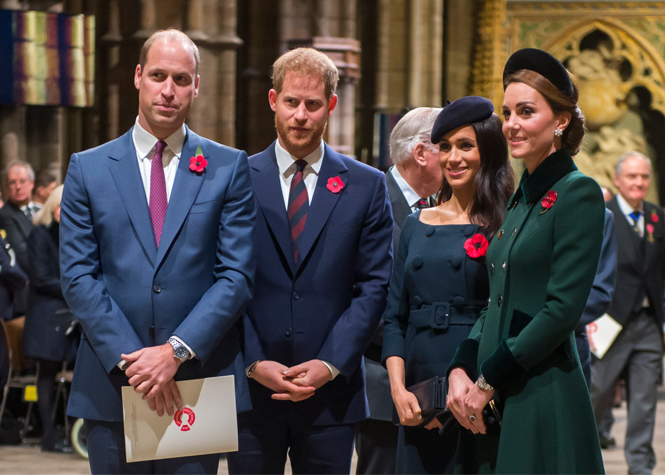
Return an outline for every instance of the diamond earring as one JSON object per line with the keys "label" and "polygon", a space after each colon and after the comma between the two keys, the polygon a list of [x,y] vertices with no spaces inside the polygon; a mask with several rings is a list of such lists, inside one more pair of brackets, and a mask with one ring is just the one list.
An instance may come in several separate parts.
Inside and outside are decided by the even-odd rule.
{"label": "diamond earring", "polygon": [[555,136],[557,137],[561,137],[563,133],[563,130],[562,130],[558,128],[557,128],[554,133]]}

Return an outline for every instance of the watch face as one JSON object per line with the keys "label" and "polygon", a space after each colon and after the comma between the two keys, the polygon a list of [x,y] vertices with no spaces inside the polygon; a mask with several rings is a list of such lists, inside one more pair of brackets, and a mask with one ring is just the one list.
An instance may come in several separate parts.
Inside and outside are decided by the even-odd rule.
{"label": "watch face", "polygon": [[184,359],[188,357],[188,353],[189,353],[187,349],[181,346],[175,349],[174,350],[174,354],[177,358],[182,359]]}

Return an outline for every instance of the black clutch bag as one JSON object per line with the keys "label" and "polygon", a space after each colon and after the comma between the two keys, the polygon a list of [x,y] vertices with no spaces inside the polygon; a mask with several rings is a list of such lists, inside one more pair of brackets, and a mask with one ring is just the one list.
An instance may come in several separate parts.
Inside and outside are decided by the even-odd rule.
{"label": "black clutch bag", "polygon": [[[439,377],[435,376],[426,380],[408,387],[405,389],[415,395],[421,408],[422,422],[419,426],[427,425],[432,419],[446,410],[447,381],[445,377]],[[399,418],[395,409],[393,420],[394,425],[399,425]]]}

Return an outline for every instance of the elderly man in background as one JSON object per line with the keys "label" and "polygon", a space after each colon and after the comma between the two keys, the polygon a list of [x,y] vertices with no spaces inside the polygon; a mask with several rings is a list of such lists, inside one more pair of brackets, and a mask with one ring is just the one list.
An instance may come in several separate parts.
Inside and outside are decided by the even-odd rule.
{"label": "elderly man in background", "polygon": [[[390,136],[390,148],[391,158],[394,164],[386,173],[386,183],[392,206],[394,223],[393,234],[393,250],[397,250],[403,222],[411,212],[433,205],[433,197],[438,191],[442,182],[442,173],[438,159],[438,144],[431,144],[430,137],[433,125],[442,109],[421,107],[408,112],[396,125]],[[381,357],[383,338],[383,322],[380,323],[365,354],[367,391],[370,414],[369,418],[361,423],[356,436],[356,450],[358,455],[357,474],[368,474],[372,473],[393,474],[395,470],[398,427],[392,423],[394,407],[387,370],[381,365]]]}
{"label": "elderly man in background", "polygon": [[[6,240],[13,248],[18,266],[25,274],[28,269],[28,249],[27,242],[29,234],[33,227],[32,219],[39,208],[32,202],[32,194],[34,186],[35,174],[30,164],[24,161],[17,160],[9,163],[3,172],[3,184],[7,194],[5,204],[0,210],[0,228],[6,232]],[[27,287],[15,294],[14,316],[25,315],[27,295]]]}
{"label": "elderly man in background", "polygon": [[625,449],[626,460],[631,474],[651,473],[656,464],[653,442],[657,399],[657,389],[662,373],[664,308],[663,299],[665,280],[665,217],[662,208],[645,200],[652,173],[651,161],[645,156],[636,152],[629,152],[618,159],[615,169],[615,184],[619,193],[606,205],[615,215],[615,234],[618,245],[617,276],[614,296],[607,313],[624,327],[606,354],[592,365],[591,396],[597,421],[601,421],[613,402],[617,379],[624,368],[627,374],[627,390],[628,410]]}

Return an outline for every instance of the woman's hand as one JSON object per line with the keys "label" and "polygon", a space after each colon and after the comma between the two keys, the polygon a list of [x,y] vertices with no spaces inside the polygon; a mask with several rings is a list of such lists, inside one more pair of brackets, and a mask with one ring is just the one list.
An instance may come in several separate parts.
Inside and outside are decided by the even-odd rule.
{"label": "woman's hand", "polygon": [[421,409],[415,395],[404,388],[401,388],[396,391],[394,391],[392,395],[399,417],[401,425],[408,426],[415,426],[419,425],[423,422],[422,420]]}
{"label": "woman's hand", "polygon": [[449,379],[449,391],[447,397],[447,407],[463,427],[475,433],[478,433],[473,424],[470,420],[464,405],[465,398],[469,392],[475,385],[470,379],[466,373],[462,368],[455,368],[450,372]]}
{"label": "woman's hand", "polygon": [[[472,430],[475,434],[479,433],[484,434],[486,433],[486,427],[484,423],[482,412],[494,395],[494,391],[490,391],[481,389],[475,383],[464,398],[463,406],[463,410],[466,414],[472,426]],[[471,416],[474,416],[473,421]]]}

